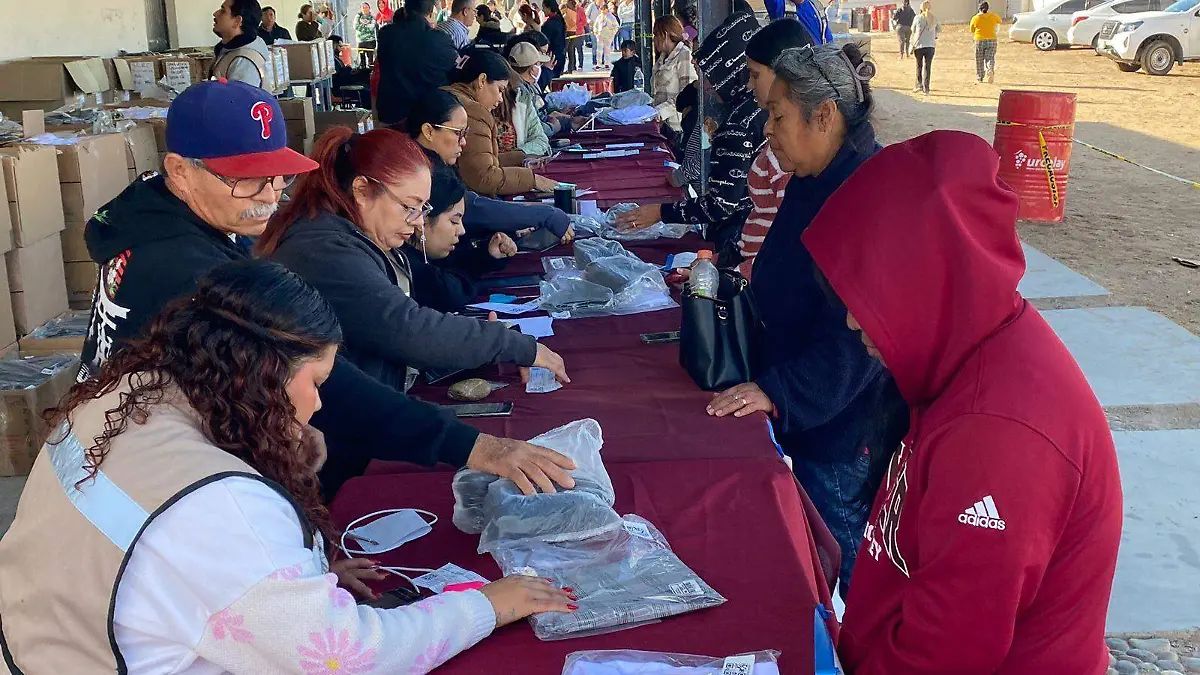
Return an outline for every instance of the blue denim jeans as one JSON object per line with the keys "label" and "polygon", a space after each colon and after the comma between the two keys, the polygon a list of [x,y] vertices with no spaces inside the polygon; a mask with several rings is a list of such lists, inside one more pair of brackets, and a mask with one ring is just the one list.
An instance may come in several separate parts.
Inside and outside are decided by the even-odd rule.
{"label": "blue denim jeans", "polygon": [[846,463],[823,463],[794,458],[794,473],[839,545],[841,553],[841,566],[839,571],[840,593],[844,600],[848,592],[851,575],[872,505],[870,500],[860,500],[863,487],[867,479],[870,462],[868,454],[859,454],[857,461]]}

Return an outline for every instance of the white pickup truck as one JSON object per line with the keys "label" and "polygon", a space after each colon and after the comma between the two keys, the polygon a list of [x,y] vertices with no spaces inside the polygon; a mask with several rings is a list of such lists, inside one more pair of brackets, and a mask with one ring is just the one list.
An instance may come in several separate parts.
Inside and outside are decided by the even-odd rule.
{"label": "white pickup truck", "polygon": [[1178,0],[1164,10],[1122,15],[1104,23],[1098,36],[1096,50],[1116,62],[1122,72],[1134,72],[1143,68],[1150,75],[1167,75],[1177,63],[1200,62],[1200,0]]}

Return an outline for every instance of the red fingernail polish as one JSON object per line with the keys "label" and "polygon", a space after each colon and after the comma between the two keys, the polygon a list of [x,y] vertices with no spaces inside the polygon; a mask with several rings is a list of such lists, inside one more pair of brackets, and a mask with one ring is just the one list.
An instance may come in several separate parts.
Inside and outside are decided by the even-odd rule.
{"label": "red fingernail polish", "polygon": [[569,610],[573,611],[578,610],[578,606],[573,604],[568,604],[567,606]]}
{"label": "red fingernail polish", "polygon": [[563,587],[562,590],[568,592],[572,592],[574,591],[573,587]]}
{"label": "red fingernail polish", "polygon": [[573,601],[577,601],[578,599],[578,597],[576,595],[572,594],[567,596],[569,597],[568,598]]}

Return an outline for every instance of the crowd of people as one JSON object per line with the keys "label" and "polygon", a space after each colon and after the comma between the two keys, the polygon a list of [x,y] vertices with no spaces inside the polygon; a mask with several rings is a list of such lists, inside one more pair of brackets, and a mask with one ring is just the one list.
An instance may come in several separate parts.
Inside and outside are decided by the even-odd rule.
{"label": "crowd of people", "polygon": [[[340,126],[325,132],[308,158],[288,148],[285,118],[274,96],[234,76],[193,85],[170,104],[163,172],[138,179],[86,224],[87,245],[101,271],[78,383],[48,416],[53,430],[31,473],[12,527],[0,543],[0,647],[13,672],[428,672],[504,625],[534,613],[578,610],[573,589],[521,576],[387,610],[356,603],[374,597],[364,582],[383,578],[375,560],[340,558],[326,503],[373,459],[463,466],[509,478],[526,494],[573,488],[572,460],[549,449],[480,433],[441,409],[406,396],[419,376],[495,364],[544,368],[569,387],[567,363],[548,347],[497,322],[457,314],[475,297],[481,276],[502,269],[524,236],[539,229],[565,244],[575,236],[567,215],[550,205],[507,202],[501,196],[554,188],[539,171],[550,138],[570,132],[580,120],[545,109],[544,73],[561,71],[582,23],[607,42],[598,20],[551,0],[519,5],[526,28],[499,43],[456,45],[463,26],[499,22],[489,6],[454,2],[442,18],[433,0],[410,0],[376,36],[380,128],[361,134]],[[617,226],[631,232],[662,221],[700,224],[726,274],[741,275],[754,295],[763,330],[754,377],[714,395],[703,412],[716,418],[768,414],[779,445],[842,551],[837,583],[847,604],[838,651],[850,675],[1023,673],[1052,663],[1067,673],[1101,673],[1109,661],[1102,637],[1123,514],[1116,457],[1105,416],[1076,363],[1040,315],[1016,290],[1025,265],[1016,231],[1016,195],[998,179],[998,157],[978,136],[940,131],[884,148],[874,134],[873,64],[853,45],[835,46],[811,16],[762,24],[741,1],[712,33],[697,41],[693,4],[654,21],[654,101],[683,156],[711,157],[708,179],[691,198],[623,213]],[[213,23],[227,49],[217,62],[232,76],[277,26],[252,0],[226,0]],[[926,1],[910,27],[917,61],[938,26]],[[721,105],[712,122],[699,116],[697,70]]]}

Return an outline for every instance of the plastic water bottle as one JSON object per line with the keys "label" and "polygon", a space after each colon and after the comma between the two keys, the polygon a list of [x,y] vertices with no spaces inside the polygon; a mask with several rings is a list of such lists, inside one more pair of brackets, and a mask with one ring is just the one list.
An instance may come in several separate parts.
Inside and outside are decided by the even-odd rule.
{"label": "plastic water bottle", "polygon": [[635,69],[634,78],[634,85],[635,89],[642,90],[644,91],[644,77],[642,69],[639,67]]}
{"label": "plastic water bottle", "polygon": [[713,253],[709,250],[702,250],[697,252],[697,258],[690,268],[690,288],[693,294],[697,296],[716,299],[719,283],[719,274],[712,261]]}

